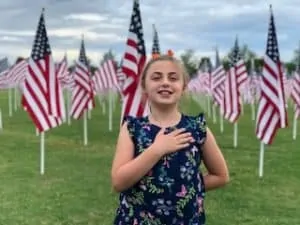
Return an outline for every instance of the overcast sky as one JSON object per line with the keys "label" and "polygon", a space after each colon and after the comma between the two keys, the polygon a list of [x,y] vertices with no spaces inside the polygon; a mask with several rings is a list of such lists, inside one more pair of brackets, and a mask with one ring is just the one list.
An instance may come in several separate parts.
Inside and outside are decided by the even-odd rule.
{"label": "overcast sky", "polygon": [[[164,51],[170,48],[178,55],[186,49],[193,48],[199,56],[205,55],[214,57],[214,47],[218,45],[221,56],[227,53],[233,44],[237,34],[241,45],[245,43],[259,55],[263,55],[265,50],[267,30],[269,21],[269,3],[273,6],[278,37],[281,60],[290,60],[299,44],[300,11],[299,0],[197,0],[140,0],[147,54],[151,54],[152,38],[152,24],[155,23],[158,31],[161,49]],[[93,64],[97,64],[102,54],[110,48],[116,53],[119,59],[124,52],[132,6],[132,0],[8,0],[0,0],[0,57],[8,56],[11,63],[20,55],[26,57],[30,55],[34,36],[42,7],[45,7],[45,19],[53,55],[56,60],[60,59],[66,51],[70,62],[78,57],[81,35],[84,34],[87,54],[92,60]]]}

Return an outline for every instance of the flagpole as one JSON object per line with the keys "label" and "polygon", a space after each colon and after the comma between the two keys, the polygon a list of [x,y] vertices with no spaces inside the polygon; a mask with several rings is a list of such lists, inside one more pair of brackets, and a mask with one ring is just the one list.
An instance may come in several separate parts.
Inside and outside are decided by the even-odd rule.
{"label": "flagpole", "polygon": [[10,87],[8,90],[8,98],[9,112],[9,117],[12,117],[12,90]]}
{"label": "flagpole", "polygon": [[217,105],[213,104],[212,109],[213,119],[213,123],[216,124],[216,106]]}
{"label": "flagpole", "polygon": [[88,119],[91,119],[91,110],[89,110],[87,111],[88,115]]}
{"label": "flagpole", "polygon": [[259,177],[262,177],[263,176],[263,172],[264,158],[264,144],[261,140],[260,146],[260,150],[259,165]]}
{"label": "flagpole", "polygon": [[17,89],[15,86],[14,91],[14,110],[17,111],[17,96],[18,92],[17,94]]}
{"label": "flagpole", "polygon": [[253,103],[255,102],[251,103],[251,109],[252,121],[255,121],[255,103]]}
{"label": "flagpole", "polygon": [[210,98],[209,94],[206,95],[207,99],[207,108],[208,116],[210,119],[211,115],[211,109]]}
{"label": "flagpole", "polygon": [[236,148],[238,143],[237,144],[238,130],[238,122],[235,122],[234,125],[234,148]]}
{"label": "flagpole", "polygon": [[87,127],[87,109],[85,109],[84,112],[84,118],[83,119],[84,125],[83,129],[84,127],[84,145],[86,146],[88,144],[88,140]]}
{"label": "flagpole", "polygon": [[45,141],[44,132],[41,132],[40,135],[40,174],[43,175],[45,170]]}
{"label": "flagpole", "polygon": [[3,125],[2,114],[1,107],[0,110],[0,131],[4,130],[3,129]]}
{"label": "flagpole", "polygon": [[296,115],[297,117],[296,112],[296,104],[295,107],[295,111],[293,121],[293,140],[296,140],[297,132],[297,119]]}
{"label": "flagpole", "polygon": [[105,98],[102,98],[101,100],[102,110],[102,114],[105,115],[106,113],[106,103]]}
{"label": "flagpole", "polygon": [[113,101],[112,97],[112,93],[111,90],[109,90],[108,95],[109,113],[108,112],[109,116],[109,131],[112,131],[112,99]]}
{"label": "flagpole", "polygon": [[223,115],[221,111],[221,108],[220,111],[220,130],[222,134],[224,131],[224,124]]}
{"label": "flagpole", "polygon": [[70,102],[71,98],[71,93],[72,95],[71,91],[67,90],[67,119],[68,125],[71,125],[71,113],[70,115],[71,103],[70,104],[71,100]]}
{"label": "flagpole", "polygon": [[241,114],[244,115],[244,105],[242,99],[240,99],[241,105]]}
{"label": "flagpole", "polygon": [[112,103],[113,109],[113,114],[115,112],[116,108],[117,92],[116,89],[113,94],[113,99]]}

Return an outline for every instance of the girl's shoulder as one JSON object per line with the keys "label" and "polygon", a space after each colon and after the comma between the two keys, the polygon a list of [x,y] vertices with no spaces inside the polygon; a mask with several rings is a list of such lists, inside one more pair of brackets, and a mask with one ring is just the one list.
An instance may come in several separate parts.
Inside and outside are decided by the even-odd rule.
{"label": "girl's shoulder", "polygon": [[206,129],[206,121],[205,114],[202,112],[201,112],[196,115],[185,115],[183,116],[187,119],[184,119],[188,122],[186,123],[191,123],[198,128],[201,128]]}
{"label": "girl's shoulder", "polygon": [[146,118],[148,117],[136,117],[129,115],[126,116],[125,115],[122,123],[127,122],[128,125],[142,125],[146,123],[147,122]]}
{"label": "girl's shoulder", "polygon": [[193,132],[196,138],[196,140],[199,144],[203,144],[206,139],[207,133],[207,125],[205,116],[206,115],[202,112],[195,115],[184,115],[186,121],[184,125],[185,127]]}
{"label": "girl's shoulder", "polygon": [[127,128],[131,136],[134,136],[136,131],[140,129],[142,127],[147,123],[146,117],[136,117],[128,115],[126,116],[124,116],[122,123],[123,125],[126,121],[127,125]]}

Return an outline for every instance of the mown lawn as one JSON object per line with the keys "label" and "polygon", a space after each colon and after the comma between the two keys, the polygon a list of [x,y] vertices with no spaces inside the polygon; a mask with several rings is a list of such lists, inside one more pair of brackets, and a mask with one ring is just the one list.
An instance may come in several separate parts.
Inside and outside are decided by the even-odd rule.
{"label": "mown lawn", "polygon": [[[117,194],[111,192],[110,179],[110,169],[118,131],[120,104],[116,104],[114,115],[113,132],[108,131],[108,115],[103,114],[101,106],[97,103],[97,107],[92,113],[92,117],[88,122],[88,128],[89,142],[88,146],[83,146],[83,121],[72,121],[71,125],[66,124],[45,134],[46,153],[45,158],[45,174],[40,176],[39,169],[40,152],[39,151],[40,139],[35,133],[35,128],[25,112],[19,108],[10,118],[8,112],[7,93],[3,91],[0,94],[0,107],[2,111],[4,128],[0,133],[0,225],[111,225],[118,198]],[[289,112],[290,122],[290,127],[279,132],[273,145],[266,147],[264,171],[264,178],[258,178],[259,143],[254,134],[255,124],[251,119],[250,107],[245,106],[245,111],[239,122],[239,132],[238,147],[233,149],[233,125],[224,122],[224,133],[220,133],[219,124],[213,124],[212,118],[208,118],[208,123],[214,134],[227,160],[230,171],[231,181],[225,188],[207,193],[206,198],[207,225],[261,225],[283,225],[300,224],[300,217],[297,213],[300,209],[300,152],[300,136],[296,141],[292,141],[292,111]],[[202,110],[193,100],[186,100],[183,104],[184,111],[195,115]]]}

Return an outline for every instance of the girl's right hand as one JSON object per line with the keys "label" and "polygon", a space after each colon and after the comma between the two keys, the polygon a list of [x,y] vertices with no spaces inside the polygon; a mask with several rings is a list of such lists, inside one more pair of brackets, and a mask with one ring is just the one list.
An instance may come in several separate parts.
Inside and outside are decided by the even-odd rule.
{"label": "girl's right hand", "polygon": [[184,128],[177,129],[167,134],[164,134],[165,129],[163,127],[158,133],[152,145],[156,152],[157,150],[163,157],[163,155],[172,153],[189,146],[189,145],[195,141],[190,132],[186,132]]}

